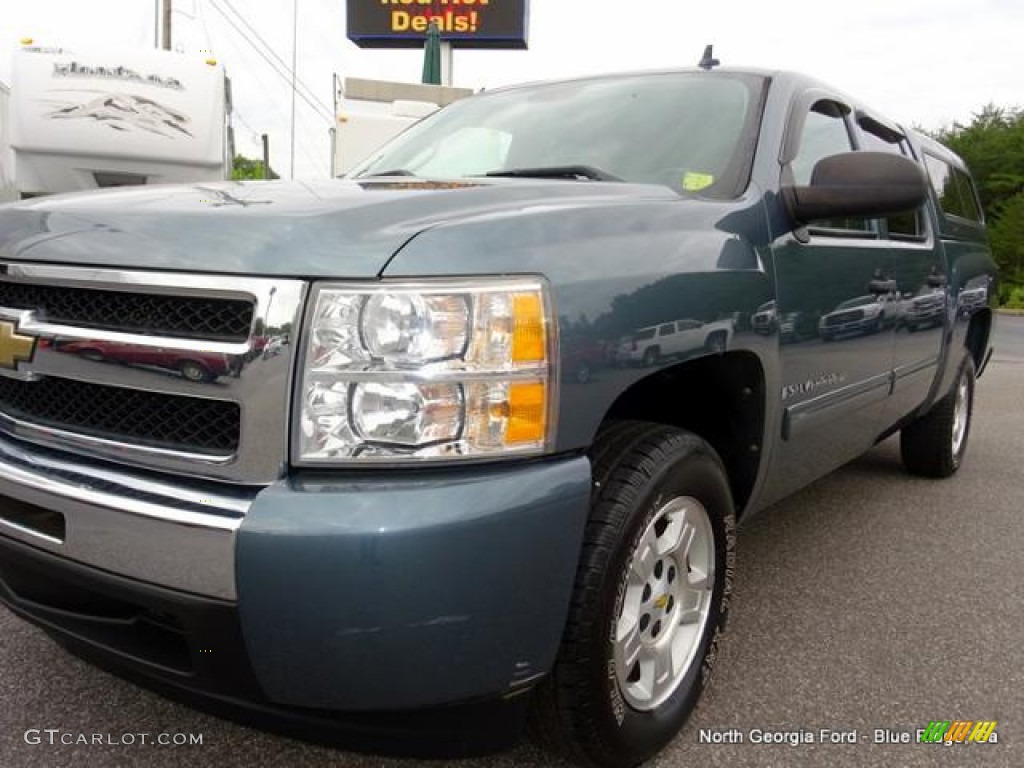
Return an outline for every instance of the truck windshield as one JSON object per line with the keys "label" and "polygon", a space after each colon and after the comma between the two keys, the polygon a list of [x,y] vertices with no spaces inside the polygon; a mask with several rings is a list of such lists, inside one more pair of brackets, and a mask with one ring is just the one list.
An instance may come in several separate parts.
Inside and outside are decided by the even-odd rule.
{"label": "truck windshield", "polygon": [[748,180],[765,82],[764,78],[747,74],[689,72],[619,76],[527,86],[477,96],[451,105],[410,128],[349,174],[350,178],[387,175],[415,176],[435,179],[504,176],[602,181],[615,180],[666,185],[679,192],[731,198],[742,192]]}

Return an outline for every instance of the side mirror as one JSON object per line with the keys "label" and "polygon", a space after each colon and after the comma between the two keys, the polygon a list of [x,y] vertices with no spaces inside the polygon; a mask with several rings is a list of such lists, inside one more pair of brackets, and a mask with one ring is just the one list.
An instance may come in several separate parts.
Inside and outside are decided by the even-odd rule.
{"label": "side mirror", "polygon": [[903,157],[886,153],[861,151],[845,153],[824,158],[814,165],[810,185],[785,187],[783,193],[791,215],[801,224],[821,219],[868,217],[890,215],[916,209],[927,199],[927,182],[923,172],[917,164]]}

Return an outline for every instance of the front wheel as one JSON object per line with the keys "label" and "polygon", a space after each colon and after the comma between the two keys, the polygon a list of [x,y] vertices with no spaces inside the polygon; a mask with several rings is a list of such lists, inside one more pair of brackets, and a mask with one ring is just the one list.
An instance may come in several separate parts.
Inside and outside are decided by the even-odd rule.
{"label": "front wheel", "polygon": [[959,469],[966,451],[972,414],[975,382],[975,369],[972,357],[968,354],[964,358],[952,389],[926,413],[901,430],[901,455],[905,467],[911,474],[940,478],[950,477]]}
{"label": "front wheel", "polygon": [[202,364],[192,360],[187,360],[179,363],[179,370],[182,376],[186,379],[193,382],[206,382],[211,381],[215,378],[207,368]]}
{"label": "front wheel", "polygon": [[711,353],[718,354],[725,352],[727,345],[727,334],[723,333],[716,333],[709,336],[705,344],[706,350]]}
{"label": "front wheel", "polygon": [[674,737],[694,707],[716,660],[719,637],[728,608],[734,571],[735,514],[724,466],[711,447],[697,436],[679,429],[639,422],[618,422],[602,433],[593,451],[595,490],[566,631],[553,673],[537,692],[533,722],[541,738],[586,764],[619,768],[635,765],[654,755]]}

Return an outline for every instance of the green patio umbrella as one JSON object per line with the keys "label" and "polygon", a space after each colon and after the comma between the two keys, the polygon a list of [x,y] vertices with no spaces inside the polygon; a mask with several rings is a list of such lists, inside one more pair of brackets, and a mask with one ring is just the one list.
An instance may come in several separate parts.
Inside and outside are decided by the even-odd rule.
{"label": "green patio umbrella", "polygon": [[422,77],[422,83],[427,84],[441,85],[441,40],[440,31],[436,21],[431,21],[426,36],[424,51],[424,63]]}

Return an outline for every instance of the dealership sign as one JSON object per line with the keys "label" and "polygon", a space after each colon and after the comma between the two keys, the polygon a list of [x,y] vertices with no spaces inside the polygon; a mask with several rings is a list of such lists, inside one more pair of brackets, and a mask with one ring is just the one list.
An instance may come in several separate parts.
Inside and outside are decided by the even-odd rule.
{"label": "dealership sign", "polygon": [[363,48],[409,48],[422,46],[431,21],[437,22],[443,40],[461,48],[503,48],[522,49],[527,47],[529,0],[347,0],[347,33],[350,40]]}

